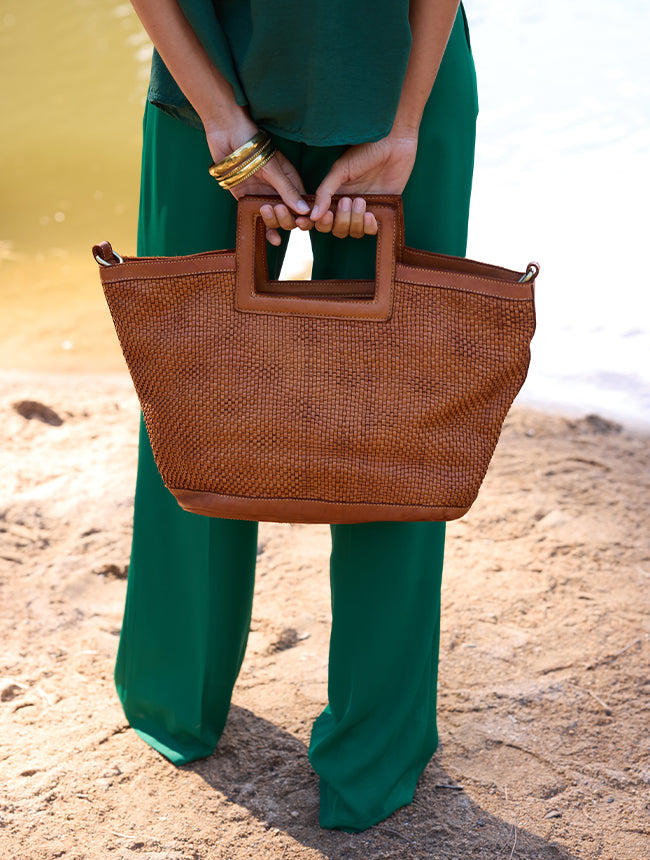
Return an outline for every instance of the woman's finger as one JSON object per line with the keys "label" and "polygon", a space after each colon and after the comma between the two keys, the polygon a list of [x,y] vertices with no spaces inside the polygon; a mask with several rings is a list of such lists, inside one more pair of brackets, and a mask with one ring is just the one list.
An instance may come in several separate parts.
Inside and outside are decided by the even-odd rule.
{"label": "woman's finger", "polygon": [[346,172],[339,160],[334,164],[325,178],[316,191],[315,204],[311,211],[311,218],[316,223],[328,211],[331,204],[332,195],[339,189],[347,177]]}
{"label": "woman's finger", "polygon": [[366,210],[366,201],[361,197],[357,197],[353,199],[351,213],[349,228],[349,235],[354,238],[361,238],[364,234],[364,217]]}
{"label": "woman's finger", "polygon": [[334,214],[330,208],[324,215],[316,221],[313,222],[315,230],[320,233],[331,233],[334,222]]}
{"label": "woman's finger", "polygon": [[296,225],[299,229],[303,231],[307,231],[311,230],[314,226],[314,222],[310,218],[306,216],[297,216],[295,220],[296,220]]}
{"label": "woman's finger", "polygon": [[279,244],[279,234],[276,233],[280,229],[290,230],[296,227],[303,231],[308,231],[314,227],[313,222],[306,216],[298,216],[294,217],[288,210],[286,206],[267,204],[260,206],[260,214],[267,229],[267,238],[273,244]]}
{"label": "woman's finger", "polygon": [[334,214],[331,210],[327,210],[325,213],[318,221],[314,222],[314,226],[317,232],[328,233],[332,231],[334,220]]}
{"label": "woman's finger", "polygon": [[280,226],[274,207],[269,204],[265,204],[260,209],[260,213],[265,225],[269,229],[278,229]]}
{"label": "woman's finger", "polygon": [[376,218],[374,214],[369,212],[365,212],[364,217],[364,233],[367,235],[377,235],[378,231],[378,224]]}
{"label": "woman's finger", "polygon": [[265,203],[260,209],[260,214],[266,228],[266,239],[273,245],[279,245],[281,241],[278,231],[282,225],[281,225],[275,212],[275,208],[269,203]]}
{"label": "woman's finger", "polygon": [[270,205],[272,204],[264,204],[260,209],[260,214],[265,225],[269,231],[282,229],[287,230],[293,230],[296,226],[296,220],[284,204]]}
{"label": "woman's finger", "polygon": [[301,195],[305,193],[304,187],[298,173],[290,162],[279,153],[277,153],[260,172],[265,180],[270,183],[282,198],[284,203],[295,212],[302,215],[308,215],[310,211],[308,204],[303,200]]}
{"label": "woman's finger", "polygon": [[299,175],[291,163],[278,151],[273,158],[262,168],[254,173],[250,178],[229,190],[237,200],[246,195],[260,194],[266,195],[280,194],[285,205],[293,211],[306,216],[311,211],[301,195],[305,194],[305,189]]}
{"label": "woman's finger", "polygon": [[[273,206],[276,221],[280,228],[288,231],[293,230],[296,226],[296,220],[285,204],[281,203]],[[275,224],[270,226],[276,226]]]}
{"label": "woman's finger", "polygon": [[260,209],[260,214],[267,229],[266,232],[266,237],[270,244],[277,246],[281,243],[281,238],[278,231],[281,226],[276,215],[274,207],[269,204],[265,204]]}
{"label": "woman's finger", "polygon": [[339,201],[334,219],[334,223],[332,229],[332,234],[338,238],[343,238],[348,236],[350,231],[350,224],[352,212],[352,200],[348,197],[342,197]]}

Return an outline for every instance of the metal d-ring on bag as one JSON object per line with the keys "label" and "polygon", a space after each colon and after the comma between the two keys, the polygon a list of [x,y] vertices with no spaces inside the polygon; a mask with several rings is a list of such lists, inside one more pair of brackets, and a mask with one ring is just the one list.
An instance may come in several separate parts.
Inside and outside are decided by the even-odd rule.
{"label": "metal d-ring on bag", "polygon": [[375,195],[367,201],[379,223],[375,281],[270,281],[267,273],[264,228],[258,209],[275,198],[245,197],[238,204],[237,249],[168,258],[121,258],[106,241],[92,248],[114,323],[141,405],[156,462],[164,482],[185,510],[206,515],[248,520],[335,523],[395,520],[449,520],[462,516],[473,503],[492,457],[506,413],[525,379],[535,325],[534,284],[540,267],[533,262],[522,272],[405,247],[401,198]]}

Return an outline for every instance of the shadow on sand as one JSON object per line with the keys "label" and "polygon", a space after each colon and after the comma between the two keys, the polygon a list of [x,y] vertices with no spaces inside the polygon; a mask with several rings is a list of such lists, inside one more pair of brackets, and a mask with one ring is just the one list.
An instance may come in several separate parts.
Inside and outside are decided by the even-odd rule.
{"label": "shadow on sand", "polygon": [[322,830],[318,823],[318,781],[309,763],[305,745],[293,735],[241,708],[232,705],[227,726],[214,755],[186,766],[231,802],[246,809],[268,828],[282,831],[307,848],[316,850],[330,860],[386,860],[393,857],[419,860],[462,860],[466,858],[546,860],[580,860],[562,848],[484,811],[460,787],[450,788],[454,783],[434,759],[421,778],[413,804],[399,810],[388,819],[360,834]]}

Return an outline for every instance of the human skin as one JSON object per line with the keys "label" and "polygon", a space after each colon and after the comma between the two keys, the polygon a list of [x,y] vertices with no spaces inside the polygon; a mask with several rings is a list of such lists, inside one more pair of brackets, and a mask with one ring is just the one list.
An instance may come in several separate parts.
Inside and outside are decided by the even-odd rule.
{"label": "human skin", "polygon": [[[230,190],[235,198],[255,194],[281,196],[282,203],[261,206],[260,212],[267,228],[267,240],[277,246],[280,242],[279,229],[315,229],[321,232],[331,232],[337,237],[373,235],[378,231],[375,216],[366,211],[365,194],[402,194],[412,170],[417,150],[419,128],[424,108],[434,83],[459,6],[459,0],[410,0],[409,17],[413,40],[395,119],[388,135],[378,141],[350,146],[334,164],[317,189],[312,211],[304,199],[304,185],[294,166],[279,152],[262,168],[251,177]],[[211,154],[215,162],[221,161],[259,130],[245,108],[238,105],[231,85],[213,64],[175,0],[132,0],[132,5],[168,69],[202,121]],[[342,194],[334,213],[329,209],[333,194]]]}

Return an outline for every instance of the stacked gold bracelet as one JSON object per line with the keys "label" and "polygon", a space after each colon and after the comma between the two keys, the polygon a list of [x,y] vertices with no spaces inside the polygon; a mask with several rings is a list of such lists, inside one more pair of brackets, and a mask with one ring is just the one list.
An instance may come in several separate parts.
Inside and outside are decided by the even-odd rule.
{"label": "stacked gold bracelet", "polygon": [[255,135],[220,162],[214,163],[209,167],[209,172],[219,183],[222,188],[230,189],[243,182],[259,170],[273,158],[277,151],[272,142],[271,136],[265,131],[258,131]]}

